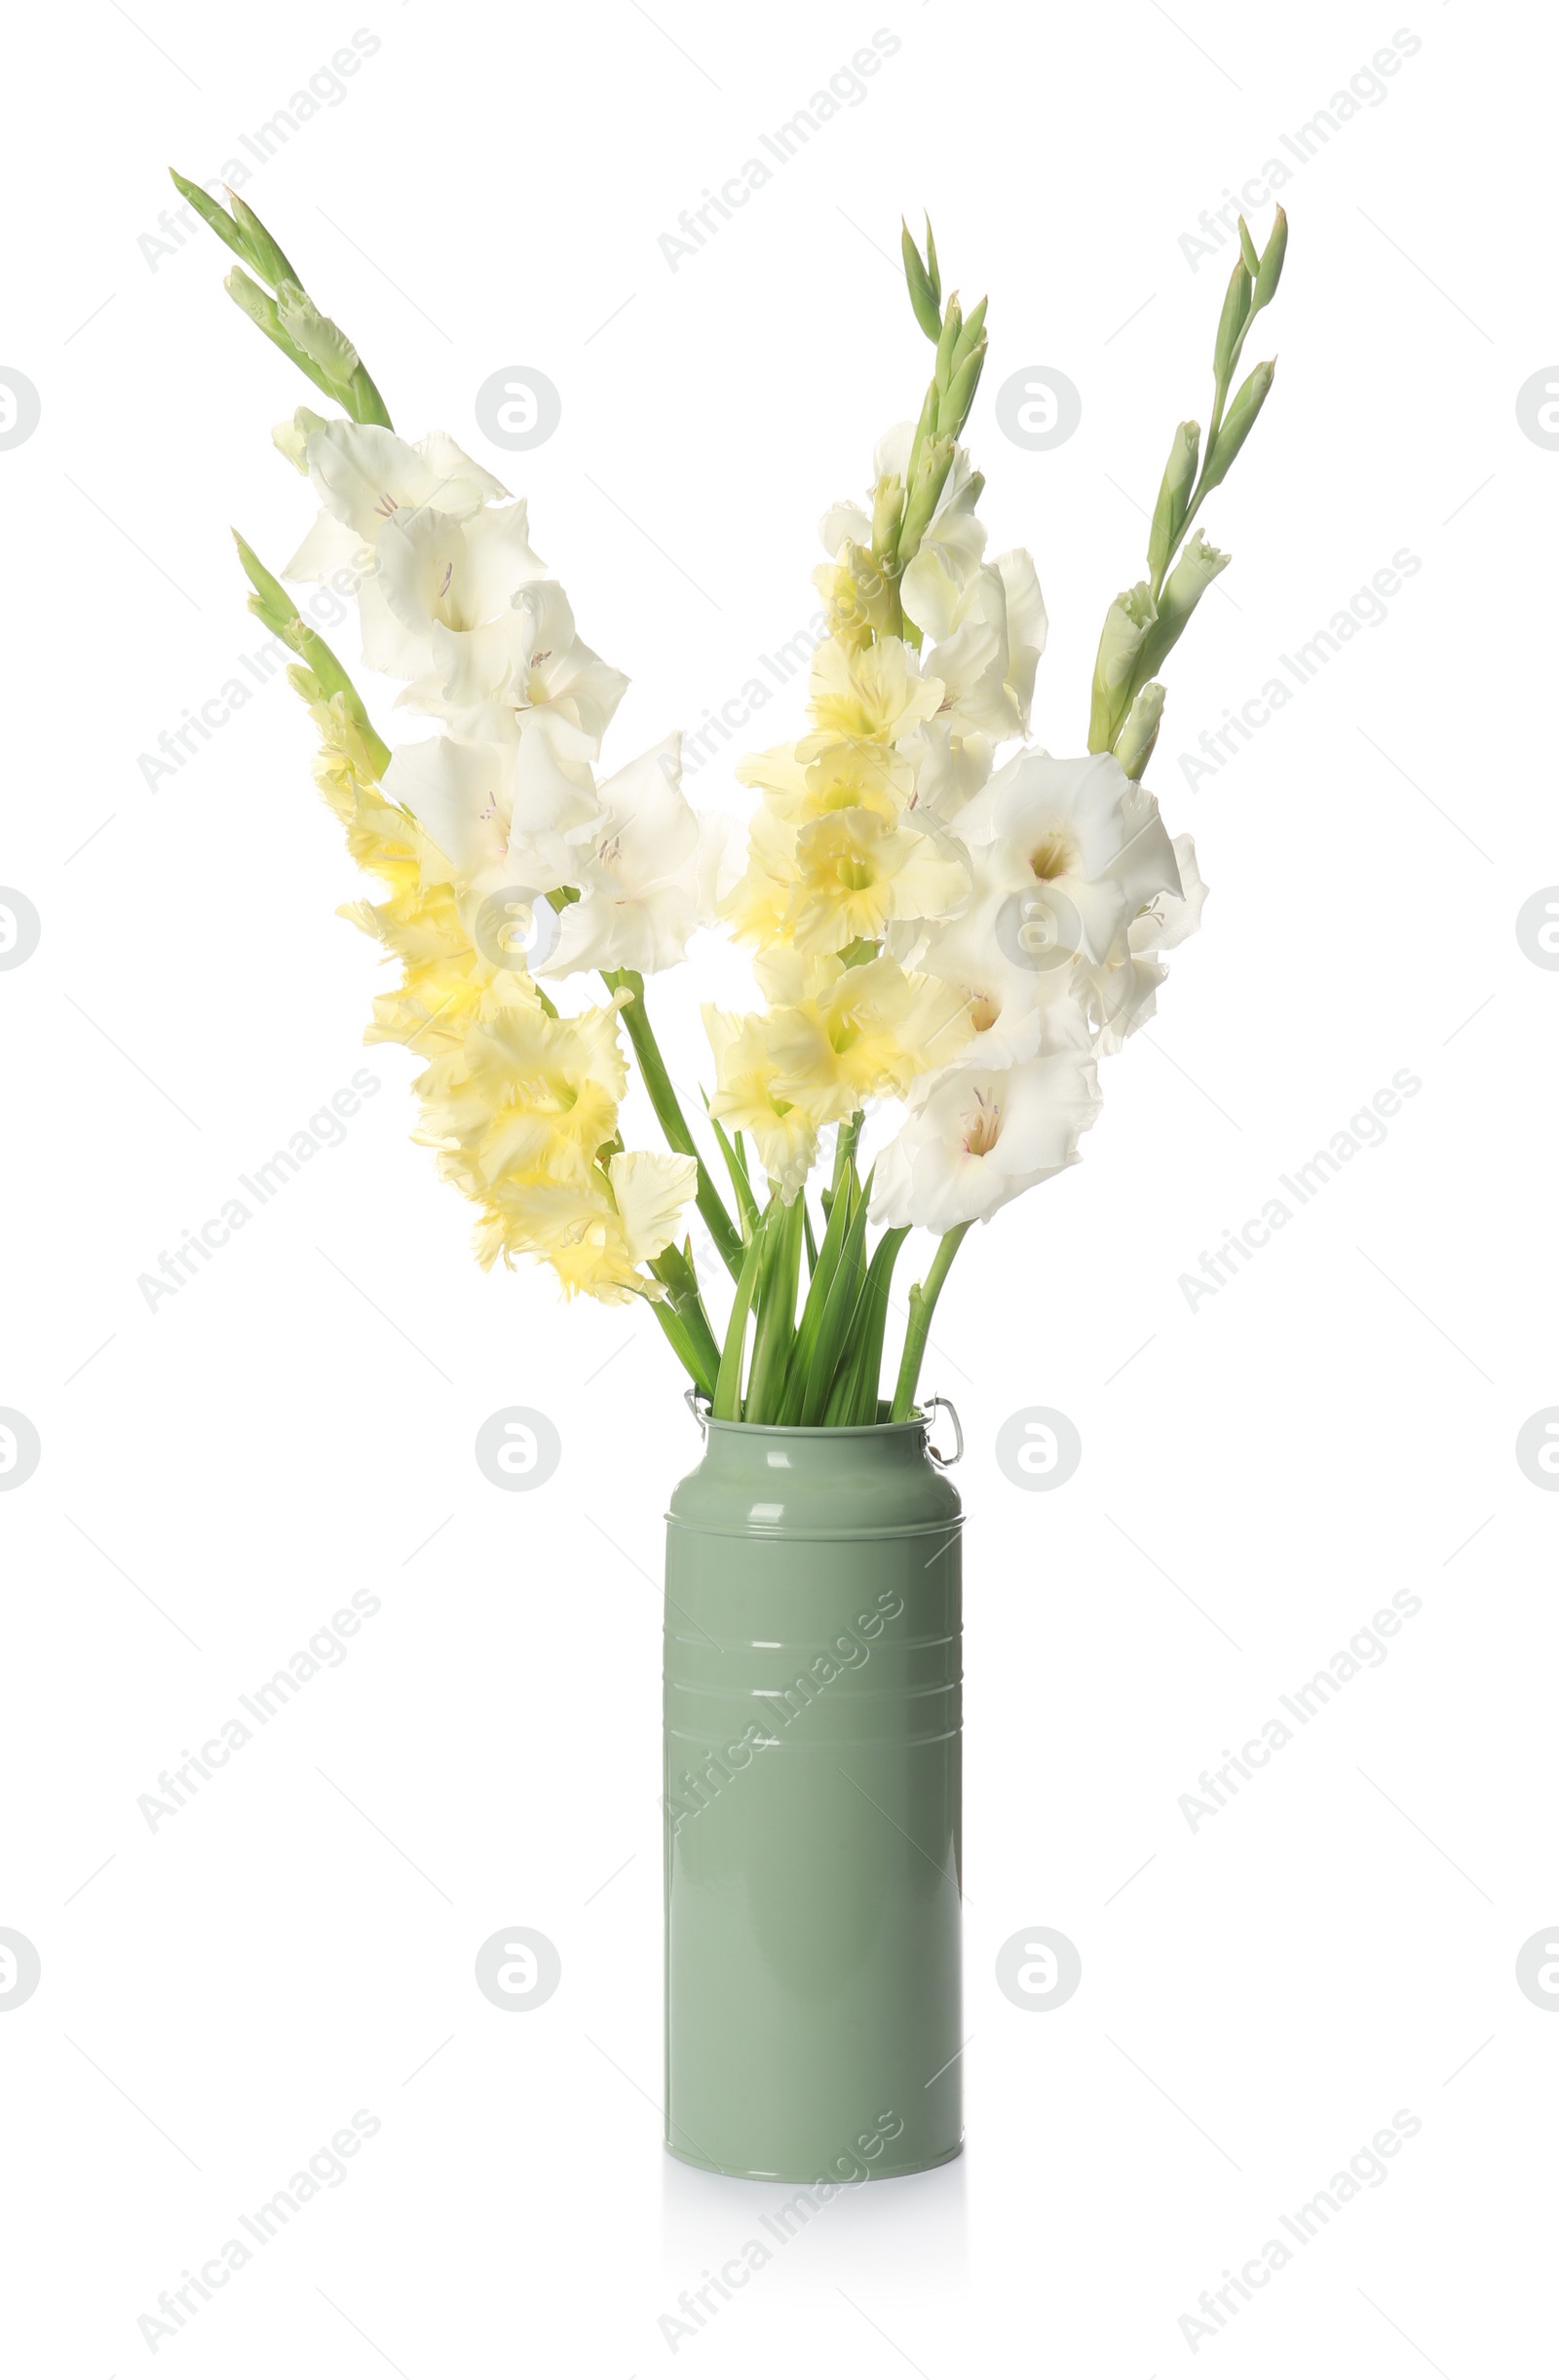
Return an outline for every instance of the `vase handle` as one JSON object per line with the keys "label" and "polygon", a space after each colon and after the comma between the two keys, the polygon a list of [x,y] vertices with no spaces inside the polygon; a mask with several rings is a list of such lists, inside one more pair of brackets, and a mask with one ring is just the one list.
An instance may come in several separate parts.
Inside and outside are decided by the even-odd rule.
{"label": "vase handle", "polygon": [[[952,1401],[940,1395],[932,1395],[923,1400],[923,1408],[928,1423],[927,1453],[937,1467],[946,1470],[962,1460],[965,1450],[964,1439],[960,1419]],[[951,1417],[955,1434],[955,1451],[951,1455],[943,1456],[930,1441],[929,1432],[930,1417],[933,1410],[939,1407],[944,1408]]]}
{"label": "vase handle", "polygon": [[697,1388],[690,1386],[685,1392],[685,1403],[701,1430],[701,1435],[706,1439],[712,1402]]}

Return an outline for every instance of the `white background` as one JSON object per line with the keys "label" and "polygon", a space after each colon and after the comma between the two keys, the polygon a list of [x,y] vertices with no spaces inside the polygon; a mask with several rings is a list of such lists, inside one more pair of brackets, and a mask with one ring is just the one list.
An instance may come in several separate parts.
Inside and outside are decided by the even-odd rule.
{"label": "white background", "polygon": [[[1552,1850],[1553,1506],[1515,1465],[1518,1425],[1552,1402],[1553,977],[1517,949],[1516,910],[1556,877],[1550,670],[1558,458],[1520,433],[1515,392],[1559,353],[1546,221],[1556,32],[1535,10],[1180,7],[721,10],[714,5],[327,10],[91,5],[13,26],[6,356],[42,392],[41,427],[0,460],[11,697],[0,872],[42,915],[37,955],[3,975],[10,1260],[0,1395],[42,1433],[36,1476],[1,1500],[5,1846],[0,1919],[38,1946],[41,1986],[0,2021],[14,2368],[99,2380],[148,2361],[138,2323],[361,2108],[381,2122],[351,2167],[155,2356],[184,2375],[715,2371],[1025,2371],[1441,2374],[1527,2370],[1549,2330],[1556,2021],[1516,1989],[1517,1949],[1559,1916]],[[361,888],[309,779],[310,726],[280,677],[153,788],[137,762],[258,649],[225,527],[281,562],[313,510],[267,434],[308,393],[221,294],[227,255],[202,227],[149,259],[171,163],[210,175],[363,23],[379,51],[245,188],[415,434],[442,425],[518,491],[589,641],[633,677],[606,752],[620,761],[729,698],[811,615],[818,514],[866,484],[875,435],[916,408],[928,362],[893,262],[899,212],[931,208],[948,283],[991,294],[991,357],[970,428],[994,547],[1031,547],[1053,619],[1034,732],[1053,751],[1081,750],[1099,619],[1132,578],[1172,424],[1203,411],[1228,248],[1192,264],[1181,237],[1274,156],[1290,164],[1288,276],[1256,354],[1280,353],[1274,397],[1206,525],[1236,561],[1176,653],[1154,786],[1214,889],[1151,1026],[1114,1064],[1083,1165],[970,1238],[940,1314],[924,1385],[955,1396],[968,1433],[967,2157],[838,2203],[673,2355],[659,2322],[787,2195],[682,2171],[660,2148],[659,1608],[661,1512],[697,1446],[655,1323],[473,1265],[468,1211],[411,1143],[410,1061],[358,1046],[378,963],[333,909]],[[367,1062],[381,1093],[192,1283],[149,1312],[136,1280]],[[383,1607],[297,1701],[155,1833],[136,1802],[359,1589]],[[883,25],[900,42],[867,92],[675,273],[657,242]],[[1403,1068],[1423,1090],[1235,1281],[1192,1310],[1177,1281]],[[1192,1831],[1179,1801],[1400,1589],[1423,1609],[1232,1804]],[[1401,2109],[1422,2125],[1388,2171],[1195,2353],[1180,2323]],[[1177,764],[1404,548],[1423,568],[1290,703],[1195,791]],[[532,1496],[500,1494],[472,1458],[480,1421],[517,1403],[554,1419],[563,1462]],[[995,1466],[998,1426],[1033,1404],[1075,1418],[1084,1459],[1062,1491],[1027,1495]],[[477,1946],[519,1923],[558,1945],[563,1985],[543,2009],[505,2014],[475,1989]],[[562,427],[530,456],[483,444],[474,392],[509,363],[556,381]],[[995,390],[1028,364],[1076,381],[1083,426],[1055,452],[1021,452],[995,426]],[[1039,1924],[1078,1944],[1084,1983],[1064,2009],[1015,2008],[993,1981],[1000,1946]],[[1404,25],[1421,46],[1305,167],[1280,146]],[[800,732],[800,681],[744,742]],[[696,797],[739,806],[729,769],[710,763]]]}

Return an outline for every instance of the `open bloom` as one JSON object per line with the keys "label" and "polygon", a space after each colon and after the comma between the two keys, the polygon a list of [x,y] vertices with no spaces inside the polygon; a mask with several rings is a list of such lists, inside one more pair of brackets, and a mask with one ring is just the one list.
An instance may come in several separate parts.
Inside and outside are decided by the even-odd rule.
{"label": "open bloom", "polygon": [[551,738],[538,735],[511,744],[465,742],[444,736],[396,749],[385,776],[386,791],[408,810],[447,855],[463,888],[477,902],[489,893],[518,884],[542,893],[576,881],[578,849],[600,815],[600,803],[589,762],[560,759]]}
{"label": "open bloom", "polygon": [[761,1015],[732,1016],[705,1005],[703,1023],[715,1064],[717,1089],[709,1102],[710,1114],[731,1130],[751,1134],[765,1171],[788,1203],[802,1187],[818,1152],[818,1120],[805,1107],[779,1091],[772,1018]]}
{"label": "open bloom", "polygon": [[998,771],[959,815],[958,834],[970,846],[987,848],[993,879],[1005,878],[1012,894],[1027,894],[1042,887],[1038,907],[1048,910],[1053,930],[1076,956],[1102,963],[1131,917],[1161,891],[1181,895],[1173,850],[1153,796],[1129,778],[1108,752],[1063,761],[1039,752],[1020,752]]}
{"label": "open bloom", "polygon": [[463,635],[437,623],[431,635],[432,667],[404,699],[412,707],[443,715],[452,734],[463,739],[500,742],[516,738],[528,727],[545,722],[560,751],[593,759],[629,681],[605,662],[579,637],[569,601],[558,583],[545,579],[519,586],[507,606]]}
{"label": "open bloom", "polygon": [[[968,868],[943,836],[921,831],[916,824],[894,825],[876,809],[854,808],[828,812],[794,829],[767,812],[755,821],[751,838],[752,863],[781,890],[771,908],[775,931],[807,955],[842,952],[857,941],[880,942],[891,924],[945,916],[962,902],[970,889]],[[763,936],[767,918],[750,874],[732,900],[738,930]]]}
{"label": "open bloom", "polygon": [[697,1189],[697,1165],[693,1158],[655,1152],[618,1152],[587,1181],[546,1181],[501,1185],[488,1199],[477,1236],[477,1257],[488,1267],[500,1254],[510,1263],[515,1250],[536,1254],[552,1266],[568,1297],[582,1291],[606,1303],[624,1303],[635,1296],[655,1300],[665,1295],[662,1285],[639,1269],[672,1242],[682,1214]]}
{"label": "open bloom", "polygon": [[413,446],[379,425],[324,420],[303,407],[294,424],[275,434],[279,444],[305,470],[322,501],[322,512],[282,575],[293,581],[326,581],[340,568],[362,567],[373,553],[384,527],[399,515],[430,509],[458,519],[468,518],[488,503],[506,499],[509,492],[441,432],[432,432]]}
{"label": "open bloom", "polygon": [[1079,1048],[1065,1048],[1001,1070],[955,1066],[919,1086],[903,1128],[878,1159],[872,1200],[873,1219],[889,1226],[920,1225],[939,1234],[975,1219],[986,1219],[1018,1194],[1077,1161],[1079,1137],[1095,1119],[1101,1104],[1095,1062]]}
{"label": "open bloom", "polygon": [[971,1031],[967,1002],[948,985],[906,974],[893,959],[881,956],[856,967],[839,966],[830,983],[814,996],[774,1012],[768,1022],[767,1039],[779,1093],[806,1109],[819,1123],[846,1118],[873,1097],[904,1095],[916,1078],[951,1060]]}
{"label": "open bloom", "polygon": [[852,651],[833,638],[824,639],[814,655],[809,710],[820,734],[803,740],[801,756],[809,760],[829,738],[843,737],[893,742],[938,709],[943,691],[940,681],[923,674],[916,655],[899,637],[889,636],[868,647]]}
{"label": "open bloom", "polygon": [[680,963],[692,929],[712,920],[718,869],[725,847],[724,821],[693,812],[680,786],[680,734],[676,734],[598,785],[599,815],[579,847],[571,881],[581,897],[561,910],[557,943],[550,957],[537,963],[537,974],[563,975],[583,969],[630,969],[647,974]]}
{"label": "open bloom", "polygon": [[1095,972],[1088,991],[1089,1010],[1098,1031],[1098,1045],[1105,1054],[1115,1054],[1133,1031],[1155,1013],[1157,990],[1168,974],[1160,958],[1198,930],[1208,890],[1198,866],[1193,838],[1175,837],[1173,849],[1183,897],[1161,891],[1130,921],[1123,942],[1108,966]]}
{"label": "open bloom", "polygon": [[364,658],[370,666],[390,675],[420,680],[429,673],[449,675],[462,645],[510,608],[516,588],[545,576],[545,565],[529,547],[527,504],[522,499],[461,518],[430,509],[400,510],[383,527],[377,542],[375,574],[364,580],[360,594]]}

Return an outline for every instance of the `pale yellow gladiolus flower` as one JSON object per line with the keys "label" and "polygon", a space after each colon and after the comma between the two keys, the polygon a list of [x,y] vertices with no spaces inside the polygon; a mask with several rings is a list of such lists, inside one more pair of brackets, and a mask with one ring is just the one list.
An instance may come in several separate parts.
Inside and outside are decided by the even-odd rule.
{"label": "pale yellow gladiolus flower", "polygon": [[715,1063],[717,1089],[709,1104],[710,1113],[728,1128],[750,1134],[769,1179],[780,1185],[787,1203],[801,1187],[817,1154],[817,1119],[796,1100],[777,1096],[769,1019],[759,1015],[730,1016],[707,1004],[702,1014]]}
{"label": "pale yellow gladiolus flower", "polygon": [[941,857],[934,841],[912,830],[896,828],[877,811],[858,808],[830,812],[801,827],[795,835],[790,896],[782,929],[803,953],[840,952],[860,940],[877,942],[895,921],[947,915],[968,895],[969,874],[955,859]]}
{"label": "pale yellow gladiolus flower", "polygon": [[823,640],[814,655],[809,711],[820,733],[798,745],[799,756],[809,761],[831,739],[842,737],[893,742],[938,710],[944,691],[940,679],[922,677],[915,657],[899,637],[890,636],[857,651],[850,651],[836,639]]}
{"label": "pale yellow gladiolus flower", "polygon": [[662,1284],[637,1269],[668,1246],[697,1183],[697,1162],[684,1156],[639,1152],[615,1153],[604,1170],[597,1165],[583,1182],[502,1183],[487,1199],[477,1233],[477,1258],[488,1268],[500,1255],[510,1264],[515,1251],[536,1254],[553,1267],[567,1297],[583,1292],[608,1303],[624,1303],[634,1296],[657,1300],[665,1295]]}
{"label": "pale yellow gladiolus flower", "polygon": [[819,1123],[846,1118],[872,1097],[902,1096],[917,1077],[949,1061],[973,1033],[969,1004],[953,986],[907,974],[892,959],[882,958],[841,971],[822,995],[775,1012],[766,1027],[777,1094],[802,1104]]}

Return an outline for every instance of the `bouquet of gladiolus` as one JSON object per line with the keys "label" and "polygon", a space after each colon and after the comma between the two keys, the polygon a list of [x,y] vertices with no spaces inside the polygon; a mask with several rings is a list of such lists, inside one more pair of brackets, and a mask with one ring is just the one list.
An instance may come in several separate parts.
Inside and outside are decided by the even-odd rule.
{"label": "bouquet of gladiolus", "polygon": [[[174,176],[180,192],[241,259],[228,291],[336,410],[301,409],[273,435],[323,507],[283,578],[355,585],[366,665],[408,684],[399,700],[438,729],[391,752],[340,662],[242,539],[252,610],[298,657],[289,674],[322,737],[316,780],[382,896],[344,910],[400,968],[366,1033],[419,1053],[420,1139],[476,1208],[478,1260],[538,1258],[571,1295],[644,1300],[716,1419],[848,1426],[911,1417],[932,1309],[968,1228],[1072,1163],[1101,1105],[1096,1065],[1153,1012],[1165,954],[1197,927],[1205,894],[1189,836],[1171,839],[1143,782],[1163,709],[1160,667],[1227,557],[1192,531],[1202,498],[1226,476],[1272,386],[1270,361],[1235,384],[1248,329],[1278,287],[1287,230],[1281,210],[1260,255],[1244,224],[1215,340],[1212,417],[1177,428],[1152,521],[1145,577],[1109,606],[1095,665],[1086,756],[1057,759],[1026,739],[1047,615],[1026,551],[985,558],[980,475],[960,442],[986,358],[985,307],[943,298],[934,242],[902,237],[910,304],[935,359],[919,415],[882,439],[867,503],[836,505],[821,521],[826,632],[814,654],[806,733],[737,769],[759,796],[742,861],[681,792],[679,736],[603,777],[594,766],[627,680],[580,639],[565,592],[531,547],[527,508],[440,432],[404,443],[352,343],[315,305],[253,209]],[[645,979],[684,961],[692,931],[720,923],[749,948],[761,1003],[742,1015],[704,1008],[711,1061],[701,1146],[656,1043]],[[883,1395],[884,1341],[895,1262],[913,1227],[938,1235],[926,1277],[912,1289],[895,1386]],[[626,1037],[668,1148],[625,1148]],[[695,1203],[708,1234],[702,1279],[682,1219]],[[735,1286],[721,1328],[706,1299],[721,1266]]]}

